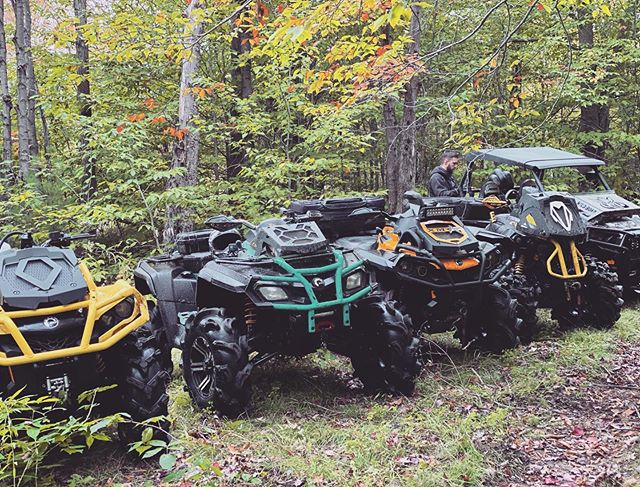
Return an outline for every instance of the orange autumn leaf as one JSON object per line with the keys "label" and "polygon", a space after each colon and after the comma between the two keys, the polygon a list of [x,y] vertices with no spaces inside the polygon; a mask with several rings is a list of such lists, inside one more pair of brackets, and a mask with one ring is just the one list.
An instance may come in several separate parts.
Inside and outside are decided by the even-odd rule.
{"label": "orange autumn leaf", "polygon": [[276,9],[278,13],[282,13],[284,9],[284,5],[283,4],[279,4]]}
{"label": "orange autumn leaf", "polygon": [[290,85],[287,87],[287,91],[290,93],[294,91],[295,87],[294,85]]}
{"label": "orange autumn leaf", "polygon": [[164,123],[166,122],[166,118],[162,116],[157,116],[153,118],[151,122],[153,124],[159,124]]}
{"label": "orange autumn leaf", "polygon": [[132,114],[127,116],[128,120],[132,122],[137,122],[142,120],[145,118],[145,114],[143,113],[140,113],[136,114]]}
{"label": "orange autumn leaf", "polygon": [[119,124],[116,128],[116,132],[118,133],[122,133],[123,129],[124,131],[125,125],[123,124]]}
{"label": "orange autumn leaf", "polygon": [[218,82],[214,84],[214,88],[221,90],[225,88],[225,84],[221,82]]}
{"label": "orange autumn leaf", "polygon": [[361,21],[365,22],[369,20],[369,16],[368,12],[363,12],[360,17]]}
{"label": "orange autumn leaf", "polygon": [[143,103],[146,108],[150,110],[156,107],[157,105],[157,103],[151,96],[143,101]]}
{"label": "orange autumn leaf", "polygon": [[258,17],[267,17],[269,13],[267,6],[263,3],[264,2],[259,1],[256,6],[257,8]]}
{"label": "orange autumn leaf", "polygon": [[213,88],[211,87],[207,87],[206,89],[205,87],[205,91],[207,94],[211,94],[213,90]]}

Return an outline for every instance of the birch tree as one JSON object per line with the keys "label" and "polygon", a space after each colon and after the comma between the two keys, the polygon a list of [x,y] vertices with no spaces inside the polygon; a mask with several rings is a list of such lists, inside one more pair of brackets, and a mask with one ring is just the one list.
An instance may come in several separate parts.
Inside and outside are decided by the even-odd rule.
{"label": "birch tree", "polygon": [[[4,5],[4,0],[0,0],[0,86],[2,93],[2,109],[3,141],[3,158],[4,164],[11,164],[7,161],[12,161],[12,136],[11,131],[12,123],[11,119],[12,101],[9,89],[7,62],[7,50],[5,32],[4,16],[5,12]],[[0,176],[7,172],[3,166],[3,170],[0,170]]]}
{"label": "birch tree", "polygon": [[[200,60],[200,47],[199,42],[202,31],[201,0],[192,0],[186,11],[186,16],[188,20],[185,30],[185,46],[189,51],[182,62],[179,97],[178,124],[172,155],[171,168],[184,170],[180,175],[170,177],[167,183],[167,190],[187,186],[195,186],[197,182],[197,171],[199,148],[199,135],[194,126],[193,120],[197,112],[196,99],[196,94],[193,87]],[[181,231],[189,230],[193,227],[192,217],[188,209],[175,204],[168,204],[166,211],[166,220],[163,233],[163,241],[167,243],[172,242],[176,234]]]}
{"label": "birch tree", "polygon": [[[397,99],[390,97],[386,102],[383,108],[387,146],[386,183],[387,183],[389,205],[392,212],[401,211],[403,193],[414,188],[416,181],[416,104],[418,96],[419,82],[418,74],[414,74],[405,85],[400,117],[396,112]],[[421,31],[420,24],[420,15],[421,7],[413,5],[409,32],[412,42],[407,45],[406,52],[409,59],[419,53]]]}

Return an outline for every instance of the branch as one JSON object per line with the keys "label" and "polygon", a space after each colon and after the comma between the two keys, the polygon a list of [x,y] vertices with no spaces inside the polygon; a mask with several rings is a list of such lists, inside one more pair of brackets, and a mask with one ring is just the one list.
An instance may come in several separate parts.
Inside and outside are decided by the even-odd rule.
{"label": "branch", "polygon": [[200,35],[196,41],[194,41],[190,47],[191,48],[200,42],[202,39],[216,30],[224,24],[232,19],[249,5],[253,0],[247,0],[236,9],[236,10],[226,17],[217,23],[212,27],[205,32]]}
{"label": "branch", "polygon": [[462,38],[423,56],[424,59],[431,59],[435,57],[441,53],[467,41],[468,40],[480,31],[491,15],[500,7],[508,1],[506,0],[501,0],[487,11],[485,15],[472,31]]}

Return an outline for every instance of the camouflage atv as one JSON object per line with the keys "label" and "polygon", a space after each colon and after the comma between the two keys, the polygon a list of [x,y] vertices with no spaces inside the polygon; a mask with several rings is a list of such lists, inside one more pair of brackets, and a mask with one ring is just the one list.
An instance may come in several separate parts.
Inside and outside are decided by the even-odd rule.
{"label": "camouflage atv", "polygon": [[537,307],[550,308],[562,328],[589,326],[602,329],[610,328],[619,318],[622,305],[622,290],[617,275],[608,264],[585,252],[586,226],[581,218],[575,198],[566,193],[554,192],[542,192],[532,187],[523,187],[518,200],[510,213],[495,215],[487,230],[507,236],[515,244],[514,267],[502,279],[501,284],[510,289],[520,304],[519,315],[524,320],[523,335],[531,339],[537,331],[537,319],[534,312]]}
{"label": "camouflage atv", "polygon": [[[600,160],[548,147],[527,147],[523,148],[500,148],[475,151],[467,155],[468,169],[463,185],[467,193],[473,193],[473,183],[477,174],[482,173],[481,166],[489,165],[498,172],[491,179],[499,179],[498,188],[494,194],[506,195],[509,190],[515,198],[520,187],[530,186],[542,191],[551,190],[567,192],[573,195],[581,217],[586,225],[587,234],[584,243],[584,251],[609,264],[611,270],[616,271],[627,294],[640,293],[640,207],[616,194],[610,186],[602,172],[606,164]],[[506,169],[514,173],[517,185],[513,179]],[[479,191],[487,188],[489,179]]]}
{"label": "camouflage atv", "polygon": [[[137,422],[167,414],[167,384],[170,378],[171,365],[164,342],[164,333],[150,317],[146,301],[137,290],[123,280],[104,286],[96,286],[85,264],[78,261],[73,251],[67,248],[73,241],[92,236],[88,234],[72,235],[52,232],[47,241],[38,247],[29,233],[13,232],[0,239],[0,397],[7,397],[22,390],[24,394],[58,396],[68,409],[74,409],[80,393],[103,386],[116,385],[114,389],[99,393],[97,400],[104,413],[126,412]],[[130,423],[119,425],[120,438],[127,443],[140,439],[140,431]],[[19,248],[13,250],[6,243],[18,236]],[[156,437],[165,437],[161,430],[156,430]]]}
{"label": "camouflage atv", "polygon": [[[353,252],[376,270],[376,277],[382,289],[401,303],[402,309],[410,315],[416,335],[453,330],[464,346],[492,352],[500,352],[518,345],[518,320],[516,316],[516,301],[495,283],[511,264],[511,245],[505,237],[481,229],[466,227],[455,214],[458,199],[423,198],[415,192],[404,194],[408,210],[394,217],[376,208],[356,208],[352,213],[351,235],[342,234],[335,244]],[[376,231],[371,222],[378,222],[381,216],[387,222]]]}
{"label": "camouflage atv", "polygon": [[[255,226],[243,220],[220,216],[207,220],[210,229],[180,235],[177,240],[178,251],[166,256],[151,258],[141,262],[135,272],[137,286],[142,292],[156,296],[161,319],[174,345],[182,350],[184,378],[192,398],[199,407],[210,405],[226,416],[234,417],[245,411],[250,399],[251,375],[254,368],[277,356],[304,356],[323,346],[334,352],[350,358],[356,374],[368,389],[403,394],[411,394],[419,368],[416,342],[409,330],[410,320],[379,292],[373,276],[352,251],[344,252],[331,247],[311,215],[304,217],[267,220]],[[249,228],[244,237],[242,227]]]}

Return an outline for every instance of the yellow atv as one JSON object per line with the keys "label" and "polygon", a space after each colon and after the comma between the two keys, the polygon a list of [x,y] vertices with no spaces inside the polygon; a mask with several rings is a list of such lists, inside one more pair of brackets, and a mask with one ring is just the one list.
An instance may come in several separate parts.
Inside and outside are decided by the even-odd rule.
{"label": "yellow atv", "polygon": [[[47,241],[38,247],[29,233],[13,232],[0,239],[0,399],[22,390],[23,394],[55,396],[61,398],[67,407],[73,408],[81,392],[103,386],[117,385],[97,395],[103,413],[125,412],[137,423],[153,417],[166,415],[168,399],[166,388],[170,378],[171,364],[162,328],[155,325],[145,299],[134,287],[121,280],[106,286],[96,286],[86,265],[78,260],[73,251],[67,248],[72,241],[93,236],[88,234],[72,235],[52,232]],[[121,424],[119,431],[121,439],[127,443],[138,440],[140,432],[132,423]],[[6,243],[17,236],[20,248],[12,249]],[[157,437],[163,436],[159,429]]]}

